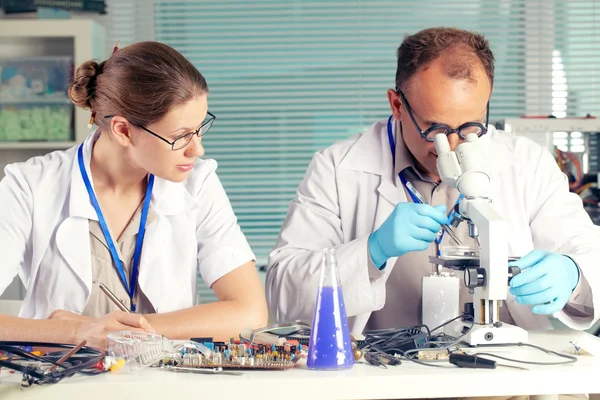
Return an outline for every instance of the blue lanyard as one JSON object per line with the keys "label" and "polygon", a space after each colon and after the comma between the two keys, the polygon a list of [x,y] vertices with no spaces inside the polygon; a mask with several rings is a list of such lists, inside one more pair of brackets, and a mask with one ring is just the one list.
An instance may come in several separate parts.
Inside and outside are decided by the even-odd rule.
{"label": "blue lanyard", "polygon": [[137,283],[141,253],[142,249],[146,223],[154,181],[154,176],[150,173],[148,181],[141,217],[134,253],[131,278],[131,284],[129,285],[125,272],[114,243],[111,237],[106,221],[104,217],[85,168],[83,153],[83,143],[78,150],[78,161],[81,174],[92,204],[98,216],[99,222],[113,260],[121,280],[129,295],[132,305],[132,312],[136,311],[134,301],[135,290]]}
{"label": "blue lanyard", "polygon": [[[425,200],[415,187],[404,177],[403,171],[399,172],[399,177],[404,187],[409,194],[413,202],[416,203],[426,204]],[[395,141],[393,135],[392,124],[392,120],[393,116],[390,116],[387,123],[387,128],[388,138],[392,155],[393,163],[395,169]],[[438,255],[440,255],[439,245],[440,245],[443,239],[446,230],[442,230],[437,239],[435,239],[438,246]],[[463,196],[461,193],[455,204],[455,205],[459,203]],[[454,214],[454,211],[450,212]]]}

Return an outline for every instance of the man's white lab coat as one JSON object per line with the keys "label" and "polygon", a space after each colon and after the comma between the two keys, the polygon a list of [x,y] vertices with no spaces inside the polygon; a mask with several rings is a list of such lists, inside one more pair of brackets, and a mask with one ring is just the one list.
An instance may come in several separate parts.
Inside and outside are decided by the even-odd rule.
{"label": "man's white lab coat", "polygon": [[[270,309],[279,321],[300,319],[311,322],[319,283],[320,250],[326,247],[336,247],[339,268],[350,329],[355,335],[362,332],[372,312],[383,308],[386,297],[386,281],[396,262],[394,257],[381,272],[368,265],[367,237],[382,224],[399,202],[410,201],[394,173],[393,162],[388,142],[386,121],[380,121],[361,134],[316,153],[290,207],[276,246],[270,255],[267,274],[266,293]],[[489,126],[489,132],[480,139],[491,180],[493,204],[508,222],[509,255],[523,256],[533,249],[554,251],[570,256],[580,267],[582,279],[570,303],[600,309],[600,295],[592,296],[600,284],[597,265],[600,261],[600,228],[593,225],[577,195],[569,192],[567,178],[559,169],[550,152],[526,138],[514,136]],[[506,304],[516,324],[526,329],[547,329],[551,326],[546,316],[533,314],[528,306],[517,304],[509,293]],[[587,329],[598,317],[574,317],[561,311],[555,315],[571,328]]]}

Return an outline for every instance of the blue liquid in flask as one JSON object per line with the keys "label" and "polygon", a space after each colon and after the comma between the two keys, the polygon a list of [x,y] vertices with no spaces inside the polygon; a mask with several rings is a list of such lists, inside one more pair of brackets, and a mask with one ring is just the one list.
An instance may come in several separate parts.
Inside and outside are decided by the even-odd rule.
{"label": "blue liquid in flask", "polygon": [[333,279],[331,286],[320,285],[314,314],[308,353],[307,367],[311,369],[324,370],[337,370],[351,368],[354,363],[353,352],[342,291],[337,274],[337,265],[322,265],[323,270],[321,281],[328,278]]}

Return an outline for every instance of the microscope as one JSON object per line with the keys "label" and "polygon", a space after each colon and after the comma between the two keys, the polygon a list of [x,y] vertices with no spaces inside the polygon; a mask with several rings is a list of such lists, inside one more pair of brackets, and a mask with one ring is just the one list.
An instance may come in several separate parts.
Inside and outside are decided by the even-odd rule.
{"label": "microscope", "polygon": [[463,196],[459,202],[455,211],[459,221],[467,221],[469,236],[478,241],[479,249],[478,254],[466,254],[462,256],[444,257],[430,257],[431,263],[463,272],[465,285],[473,295],[473,321],[463,320],[455,324],[449,324],[445,332],[455,337],[465,334],[464,341],[472,345],[487,345],[507,343],[527,342],[527,330],[504,323],[499,320],[499,308],[507,297],[508,283],[512,277],[520,272],[519,267],[509,267],[507,228],[507,223],[494,207],[490,194],[490,177],[485,168],[481,150],[478,145],[478,137],[475,133],[467,135],[464,142],[459,145],[455,151],[451,151],[446,134],[437,134],[433,140],[438,154],[437,167],[442,182],[457,189]]}

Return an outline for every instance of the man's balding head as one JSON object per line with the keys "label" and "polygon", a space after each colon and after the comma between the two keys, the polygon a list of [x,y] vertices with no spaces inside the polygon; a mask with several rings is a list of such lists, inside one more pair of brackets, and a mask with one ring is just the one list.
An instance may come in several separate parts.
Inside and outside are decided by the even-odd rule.
{"label": "man's balding head", "polygon": [[397,52],[396,88],[405,91],[411,78],[418,72],[426,68],[434,61],[439,59],[443,64],[445,72],[449,78],[465,80],[474,80],[474,66],[483,67],[490,82],[493,86],[494,72],[494,56],[485,37],[476,33],[454,28],[430,28],[405,37]]}

